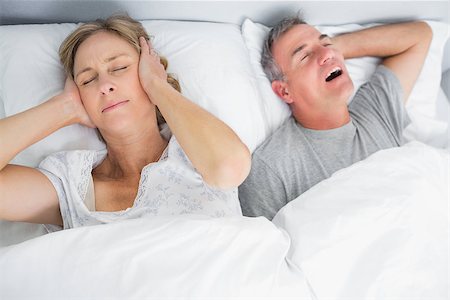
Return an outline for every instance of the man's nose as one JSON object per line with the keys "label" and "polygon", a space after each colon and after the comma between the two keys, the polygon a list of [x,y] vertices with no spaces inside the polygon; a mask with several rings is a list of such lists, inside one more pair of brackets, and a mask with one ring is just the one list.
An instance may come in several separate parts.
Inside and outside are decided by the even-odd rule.
{"label": "man's nose", "polygon": [[320,46],[319,53],[319,64],[322,65],[326,63],[329,60],[333,58],[334,54],[331,48],[323,46]]}

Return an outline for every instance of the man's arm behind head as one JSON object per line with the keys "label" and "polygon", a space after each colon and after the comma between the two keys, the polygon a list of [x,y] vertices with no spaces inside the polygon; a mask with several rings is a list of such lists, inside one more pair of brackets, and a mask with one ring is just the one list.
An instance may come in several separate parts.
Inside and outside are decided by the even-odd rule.
{"label": "man's arm behind head", "polygon": [[401,83],[404,93],[404,102],[408,99],[416,80],[419,75],[426,57],[432,38],[432,31],[428,24],[424,22],[408,22],[377,26],[359,31],[338,35],[332,39],[334,46],[342,52],[345,58],[352,58],[366,56],[374,56],[383,58],[383,64],[395,73]]}

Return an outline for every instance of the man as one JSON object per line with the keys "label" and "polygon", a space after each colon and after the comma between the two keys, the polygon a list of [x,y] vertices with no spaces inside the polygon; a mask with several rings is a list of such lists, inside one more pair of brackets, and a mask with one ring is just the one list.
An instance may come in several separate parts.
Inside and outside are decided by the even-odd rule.
{"label": "man", "polygon": [[[261,62],[276,94],[291,107],[292,117],[280,126],[253,154],[251,173],[238,190],[244,216],[264,216],[270,219],[286,204],[319,182],[329,177],[335,172],[365,158],[379,150],[402,145],[402,131],[409,122],[404,106],[423,65],[432,37],[432,30],[425,22],[413,22],[385,25],[332,37],[324,35],[297,17],[283,20],[271,30],[264,46]],[[358,90],[351,103],[346,106],[353,92],[353,85],[344,63],[344,59],[363,56],[378,56],[384,59],[369,81]]]}

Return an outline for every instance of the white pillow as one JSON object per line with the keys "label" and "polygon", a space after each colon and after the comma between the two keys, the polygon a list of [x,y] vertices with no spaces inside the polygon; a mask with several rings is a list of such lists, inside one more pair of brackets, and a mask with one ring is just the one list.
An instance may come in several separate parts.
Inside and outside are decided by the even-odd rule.
{"label": "white pillow", "polygon": [[154,41],[155,48],[168,59],[169,63],[168,71],[177,75],[181,85],[183,94],[189,99],[206,109],[229,125],[236,132],[252,152],[267,134],[259,128],[264,126],[263,116],[259,102],[259,94],[257,85],[249,59],[248,52],[242,37],[239,26],[231,24],[199,22],[163,21],[144,21],[143,24],[149,33],[155,36]]}
{"label": "white pillow", "polygon": [[[55,95],[62,90],[64,83],[64,71],[59,62],[58,53],[59,46],[63,40],[76,26],[75,24],[54,24],[50,25],[28,25],[6,26],[0,27],[0,54],[0,88],[6,117],[33,107]],[[100,149],[104,147],[103,143],[99,140],[94,130],[80,125],[73,125],[61,129],[39,142],[26,149],[17,155],[13,161],[15,163],[35,167],[47,155],[61,150],[84,149]]]}
{"label": "white pillow", "polygon": [[[252,151],[266,134],[259,129],[263,124],[262,114],[259,112],[257,84],[253,77],[247,51],[238,25],[201,22],[157,21],[142,21],[143,25],[154,38],[154,45],[161,55],[166,56],[169,62],[169,71],[177,76],[182,86],[183,94],[229,124]],[[64,81],[64,73],[57,54],[59,46],[65,37],[76,28],[78,24],[48,24],[44,25],[0,26],[0,96],[4,104],[5,115],[9,116],[35,106],[61,91]],[[76,149],[101,149],[105,145],[98,139],[94,130],[80,125],[73,125],[59,130],[43,140],[33,145],[17,155],[13,162],[24,165],[35,166],[46,156],[56,151]]]}
{"label": "white pillow", "polygon": [[[430,21],[429,23],[433,30],[433,40],[421,73],[407,103],[407,108],[413,123],[404,134],[409,140],[417,139],[428,143],[435,126],[441,127],[442,123],[436,124],[433,120],[436,116],[436,102],[438,94],[441,75],[441,65],[444,46],[448,36],[448,24]],[[264,25],[253,22],[247,18],[242,25],[242,33],[250,55],[250,59],[257,79],[265,116],[265,131],[270,134],[291,114],[288,106],[273,93],[270,83],[265,74],[260,63],[261,54],[263,42],[270,29]],[[345,60],[346,64],[355,87],[355,91],[368,80],[378,64],[380,63],[380,59],[372,57]],[[318,30],[331,36],[339,33],[353,31],[376,25],[374,24],[363,25],[353,24],[335,26],[315,26]]]}
{"label": "white pillow", "polygon": [[[3,101],[1,97],[0,98],[0,118],[4,118],[5,116]],[[1,92],[0,90],[0,94],[1,96]]]}

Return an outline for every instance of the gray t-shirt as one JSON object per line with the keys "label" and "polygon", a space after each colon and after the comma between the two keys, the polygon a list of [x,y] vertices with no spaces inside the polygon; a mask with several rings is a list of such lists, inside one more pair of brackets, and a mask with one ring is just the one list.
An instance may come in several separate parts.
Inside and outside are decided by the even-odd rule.
{"label": "gray t-shirt", "polygon": [[402,99],[402,87],[397,77],[387,68],[380,65],[368,82],[361,86],[349,106],[351,121],[342,127],[329,130],[315,130],[303,128],[292,116],[284,123],[260,146],[253,152],[251,173],[239,188],[239,196],[243,214],[247,216],[264,216],[271,220],[282,207],[319,182],[329,177],[335,172],[367,157],[378,150],[399,146],[403,144],[402,131],[410,121],[406,113]]}

